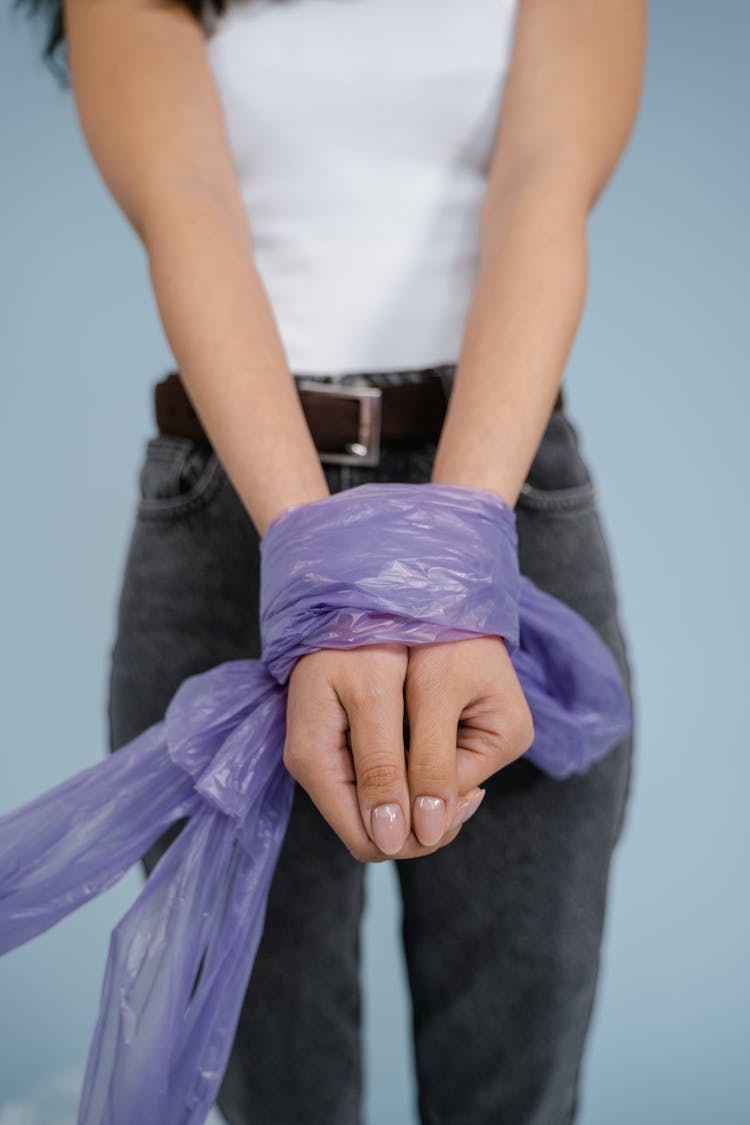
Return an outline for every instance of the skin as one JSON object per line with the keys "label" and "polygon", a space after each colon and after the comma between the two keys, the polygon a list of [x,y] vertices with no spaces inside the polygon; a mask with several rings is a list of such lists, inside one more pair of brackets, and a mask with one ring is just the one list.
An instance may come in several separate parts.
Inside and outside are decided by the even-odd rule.
{"label": "skin", "polygon": [[[83,134],[102,177],[144,247],[161,322],[196,410],[260,536],[286,506],[321,499],[330,491],[304,416],[265,288],[254,264],[253,245],[200,24],[180,6],[163,0],[65,0],[70,75]],[[514,506],[547,423],[582,313],[587,283],[586,220],[624,150],[638,111],[646,44],[646,0],[519,0],[514,41],[482,211],[480,268],[467,317],[450,403],[433,465],[433,481],[488,488]],[[424,856],[451,842],[462,828],[452,824],[483,781],[525,752],[533,741],[533,722],[502,637],[484,637],[424,646],[372,645],[348,651],[322,650],[301,656],[290,673],[284,762],[355,857],[364,862]],[[402,732],[405,707],[411,731],[407,756]],[[386,807],[386,816],[372,818],[373,809]]]}

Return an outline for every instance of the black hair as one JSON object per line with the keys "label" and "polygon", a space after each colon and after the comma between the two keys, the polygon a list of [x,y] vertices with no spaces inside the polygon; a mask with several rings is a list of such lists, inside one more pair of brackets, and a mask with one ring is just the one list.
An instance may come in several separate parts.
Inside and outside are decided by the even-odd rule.
{"label": "black hair", "polygon": [[[45,38],[42,48],[42,58],[64,87],[70,87],[63,5],[63,0],[13,0],[13,9],[17,11],[26,10],[31,18],[41,18],[45,24]],[[190,11],[200,21],[212,16],[219,16],[226,10],[229,0],[174,0]]]}

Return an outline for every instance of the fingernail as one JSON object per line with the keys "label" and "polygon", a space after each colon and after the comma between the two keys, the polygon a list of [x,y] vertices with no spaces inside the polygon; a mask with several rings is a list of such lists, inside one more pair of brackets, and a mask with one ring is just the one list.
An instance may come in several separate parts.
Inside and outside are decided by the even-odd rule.
{"label": "fingernail", "polygon": [[441,838],[445,831],[446,807],[445,802],[442,798],[431,796],[419,796],[414,803],[414,809],[415,833],[422,844],[426,846],[432,846]]}
{"label": "fingernail", "polygon": [[466,822],[478,809],[485,795],[486,790],[481,790],[479,794],[475,795],[459,812],[447,831],[453,831],[458,825]]}
{"label": "fingernail", "polygon": [[371,814],[371,822],[372,832],[376,845],[386,854],[394,854],[401,850],[405,839],[406,833],[403,813],[398,803],[388,803],[375,807]]}

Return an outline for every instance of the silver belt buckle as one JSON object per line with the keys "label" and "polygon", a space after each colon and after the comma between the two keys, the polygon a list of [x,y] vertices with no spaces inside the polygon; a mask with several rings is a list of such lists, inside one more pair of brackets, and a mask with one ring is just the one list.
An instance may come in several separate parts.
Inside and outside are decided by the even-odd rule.
{"label": "silver belt buckle", "polygon": [[321,462],[337,464],[374,466],[379,464],[380,452],[382,408],[382,388],[366,384],[350,384],[324,383],[316,380],[297,377],[296,381],[298,389],[349,398],[359,399],[358,435],[356,441],[345,444],[348,452],[318,451]]}

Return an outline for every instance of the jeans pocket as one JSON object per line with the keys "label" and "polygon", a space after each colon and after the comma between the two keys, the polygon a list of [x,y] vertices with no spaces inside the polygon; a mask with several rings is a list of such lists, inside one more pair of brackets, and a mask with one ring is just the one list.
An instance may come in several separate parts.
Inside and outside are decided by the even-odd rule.
{"label": "jeans pocket", "polygon": [[562,411],[555,411],[552,415],[517,499],[517,507],[531,511],[562,514],[586,511],[596,507],[598,491],[591,469],[581,447],[581,440],[575,423]]}
{"label": "jeans pocket", "polygon": [[224,476],[223,468],[215,451],[207,443],[178,435],[160,434],[148,439],[139,473],[139,494],[137,506],[137,517],[145,519],[171,519],[192,513],[206,506],[217,493]]}
{"label": "jeans pocket", "polygon": [[524,481],[517,499],[517,507],[543,512],[574,513],[595,507],[598,495],[596,485],[590,480],[579,484],[560,488],[541,488]]}

